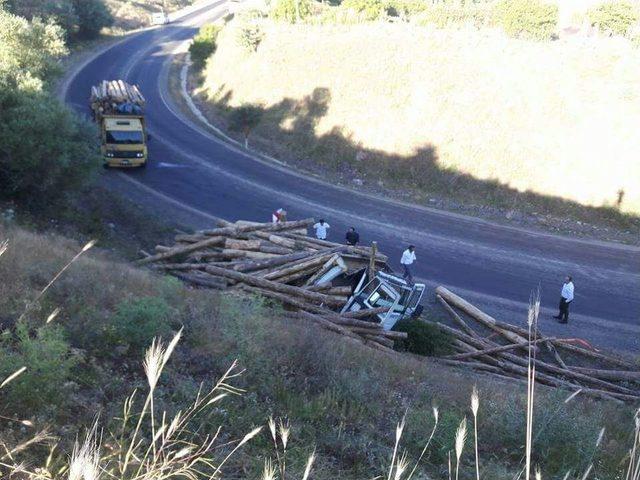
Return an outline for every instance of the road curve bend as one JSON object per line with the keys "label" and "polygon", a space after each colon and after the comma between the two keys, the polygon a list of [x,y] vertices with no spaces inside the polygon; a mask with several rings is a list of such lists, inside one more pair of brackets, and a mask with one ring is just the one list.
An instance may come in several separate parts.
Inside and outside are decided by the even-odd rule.
{"label": "road curve bend", "polygon": [[[121,78],[139,85],[147,99],[147,120],[153,139],[149,142],[150,162],[145,170],[128,172],[108,171],[104,173],[106,183],[135,201],[147,203],[162,215],[188,214],[189,222],[196,229],[210,224],[213,217],[267,221],[275,208],[284,207],[291,218],[324,217],[331,226],[329,239],[341,241],[348,226],[355,225],[365,243],[375,239],[396,265],[403,249],[408,242],[417,246],[416,274],[430,286],[445,285],[501,319],[524,324],[530,291],[540,286],[542,293],[541,330],[551,335],[584,338],[601,347],[636,355],[640,354],[640,248],[556,236],[499,225],[477,219],[375,197],[336,186],[255,157],[236,146],[229,145],[181,114],[168,93],[168,71],[176,48],[192,37],[199,25],[222,14],[225,5],[223,1],[183,17],[178,22],[134,34],[104,50],[78,68],[65,83],[63,99],[83,114],[88,114],[87,100],[91,86],[104,79]],[[573,275],[576,287],[569,326],[558,325],[551,317],[555,312],[563,277],[567,272]]]}

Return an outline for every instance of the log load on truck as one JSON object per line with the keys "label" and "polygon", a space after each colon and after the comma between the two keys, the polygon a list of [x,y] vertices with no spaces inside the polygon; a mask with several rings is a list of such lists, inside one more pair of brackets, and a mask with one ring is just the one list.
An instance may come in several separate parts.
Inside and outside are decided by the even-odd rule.
{"label": "log load on truck", "polygon": [[144,113],[145,99],[137,86],[129,84],[121,80],[104,81],[91,88],[90,104],[94,120],[99,124],[103,163],[104,167],[146,167],[148,153],[146,143],[149,138],[146,129]]}

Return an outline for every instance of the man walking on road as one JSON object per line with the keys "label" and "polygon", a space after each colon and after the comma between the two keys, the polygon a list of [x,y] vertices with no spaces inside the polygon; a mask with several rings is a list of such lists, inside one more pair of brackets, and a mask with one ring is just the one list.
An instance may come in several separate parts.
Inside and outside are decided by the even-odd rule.
{"label": "man walking on road", "polygon": [[403,267],[403,278],[409,282],[407,283],[413,284],[413,278],[411,270],[412,269],[411,265],[413,264],[416,259],[415,250],[415,245],[410,245],[403,253],[401,259],[401,263]]}
{"label": "man walking on road", "polygon": [[316,233],[316,238],[320,239],[321,240],[325,240],[327,237],[327,231],[330,227],[331,226],[327,223],[326,223],[324,219],[320,219],[318,223],[317,223],[312,227],[315,229]]}
{"label": "man walking on road", "polygon": [[563,285],[561,292],[561,297],[559,305],[559,314],[553,317],[559,320],[559,323],[566,324],[568,323],[569,313],[569,304],[573,301],[574,295],[574,286],[571,276],[567,276]]}
{"label": "man walking on road", "polygon": [[350,227],[346,234],[346,241],[347,245],[354,246],[358,244],[360,239],[359,236],[354,227]]}

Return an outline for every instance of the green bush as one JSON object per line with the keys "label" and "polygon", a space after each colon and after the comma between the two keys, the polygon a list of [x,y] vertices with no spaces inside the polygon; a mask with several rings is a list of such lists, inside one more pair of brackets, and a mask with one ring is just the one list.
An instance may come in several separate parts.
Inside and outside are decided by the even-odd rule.
{"label": "green bush", "polygon": [[28,20],[38,18],[54,22],[62,28],[70,38],[77,35],[83,38],[92,38],[98,35],[103,27],[110,26],[113,22],[113,18],[103,0],[41,0],[37,1],[7,0],[4,5],[8,11]]}
{"label": "green bush", "polygon": [[537,40],[547,40],[552,38],[556,31],[558,22],[558,6],[553,4],[547,3],[541,0],[500,0],[495,7],[495,20],[504,30],[509,35],[515,37]]}
{"label": "green bush", "polygon": [[75,32],[79,38],[93,38],[98,36],[103,28],[113,25],[114,19],[111,13],[102,0],[73,0],[74,11],[78,19],[77,27]]}
{"label": "green bush", "polygon": [[0,192],[0,197],[7,199],[16,199],[30,208],[38,208],[50,205],[57,200],[63,199],[67,193],[74,191],[91,180],[99,164],[97,145],[97,134],[93,126],[71,111],[54,98],[40,92],[11,91],[0,87],[0,109],[3,113],[0,117],[0,184],[4,185]]}
{"label": "green bush", "polygon": [[[171,330],[170,318],[172,313],[171,309],[164,299],[153,297],[145,297],[123,301],[117,306],[115,314],[105,328],[103,335],[105,349],[118,349],[120,353],[124,353],[138,357],[149,347],[154,337],[164,337],[170,334]],[[105,350],[105,354],[111,354],[114,352]]]}
{"label": "green bush", "polygon": [[384,7],[387,14],[392,17],[396,17],[407,18],[413,16],[422,12],[429,7],[429,3],[419,0],[385,0]]}
{"label": "green bush", "polygon": [[207,60],[215,51],[217,47],[216,43],[217,37],[221,29],[218,25],[212,24],[206,24],[200,28],[199,32],[193,39],[193,41],[189,48],[191,58],[196,68],[201,69],[203,68]]}
{"label": "green bush", "polygon": [[3,379],[23,367],[27,367],[26,371],[0,391],[3,396],[2,404],[9,406],[16,414],[31,415],[47,407],[55,407],[61,405],[64,400],[64,385],[71,377],[71,371],[77,362],[76,358],[70,355],[70,348],[64,337],[62,329],[56,326],[44,326],[36,330],[35,335],[31,335],[26,322],[21,322],[16,325],[15,339],[9,332],[5,332],[0,343],[0,374]]}
{"label": "green bush", "polygon": [[252,53],[256,51],[264,36],[264,34],[259,24],[255,23],[245,23],[239,27],[236,38],[240,46],[249,53]]}
{"label": "green bush", "polygon": [[271,17],[276,20],[291,23],[296,23],[307,18],[312,14],[311,3],[309,0],[277,0],[270,13]]}
{"label": "green bush", "polygon": [[375,20],[386,14],[386,4],[381,0],[345,0],[341,5],[343,8],[355,11],[357,13],[365,20],[370,21]]}
{"label": "green bush", "polygon": [[597,27],[600,31],[617,35],[626,35],[633,24],[638,21],[639,17],[637,8],[629,2],[622,0],[602,4],[590,10],[587,15],[591,24]]}
{"label": "green bush", "polygon": [[457,24],[471,23],[477,27],[488,26],[491,22],[491,11],[487,5],[479,4],[466,4],[462,5],[440,4],[433,4],[425,8],[415,16],[417,25],[433,25],[442,28]]}
{"label": "green bush", "polygon": [[400,321],[395,325],[394,330],[408,333],[408,338],[399,343],[399,348],[416,354],[428,356],[435,356],[446,355],[453,352],[451,336],[431,324],[423,321],[409,319]]}

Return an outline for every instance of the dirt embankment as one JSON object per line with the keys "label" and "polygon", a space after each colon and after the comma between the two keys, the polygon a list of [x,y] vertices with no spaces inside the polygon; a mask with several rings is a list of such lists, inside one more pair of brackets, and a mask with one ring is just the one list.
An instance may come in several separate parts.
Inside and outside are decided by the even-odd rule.
{"label": "dirt embankment", "polygon": [[562,217],[636,231],[640,212],[640,164],[634,160],[640,144],[635,125],[640,121],[640,88],[634,80],[640,71],[640,53],[622,39],[570,39],[547,43],[516,41],[494,31],[436,30],[404,25],[369,24],[353,26],[287,26],[262,22],[263,38],[255,53],[247,53],[238,42],[237,27],[231,24],[220,34],[217,50],[205,69],[201,96],[224,112],[245,103],[260,104],[265,112],[254,134],[254,144],[306,167],[318,166],[345,179],[359,178],[375,188],[391,188],[418,202],[448,199],[463,205],[474,205]]}

